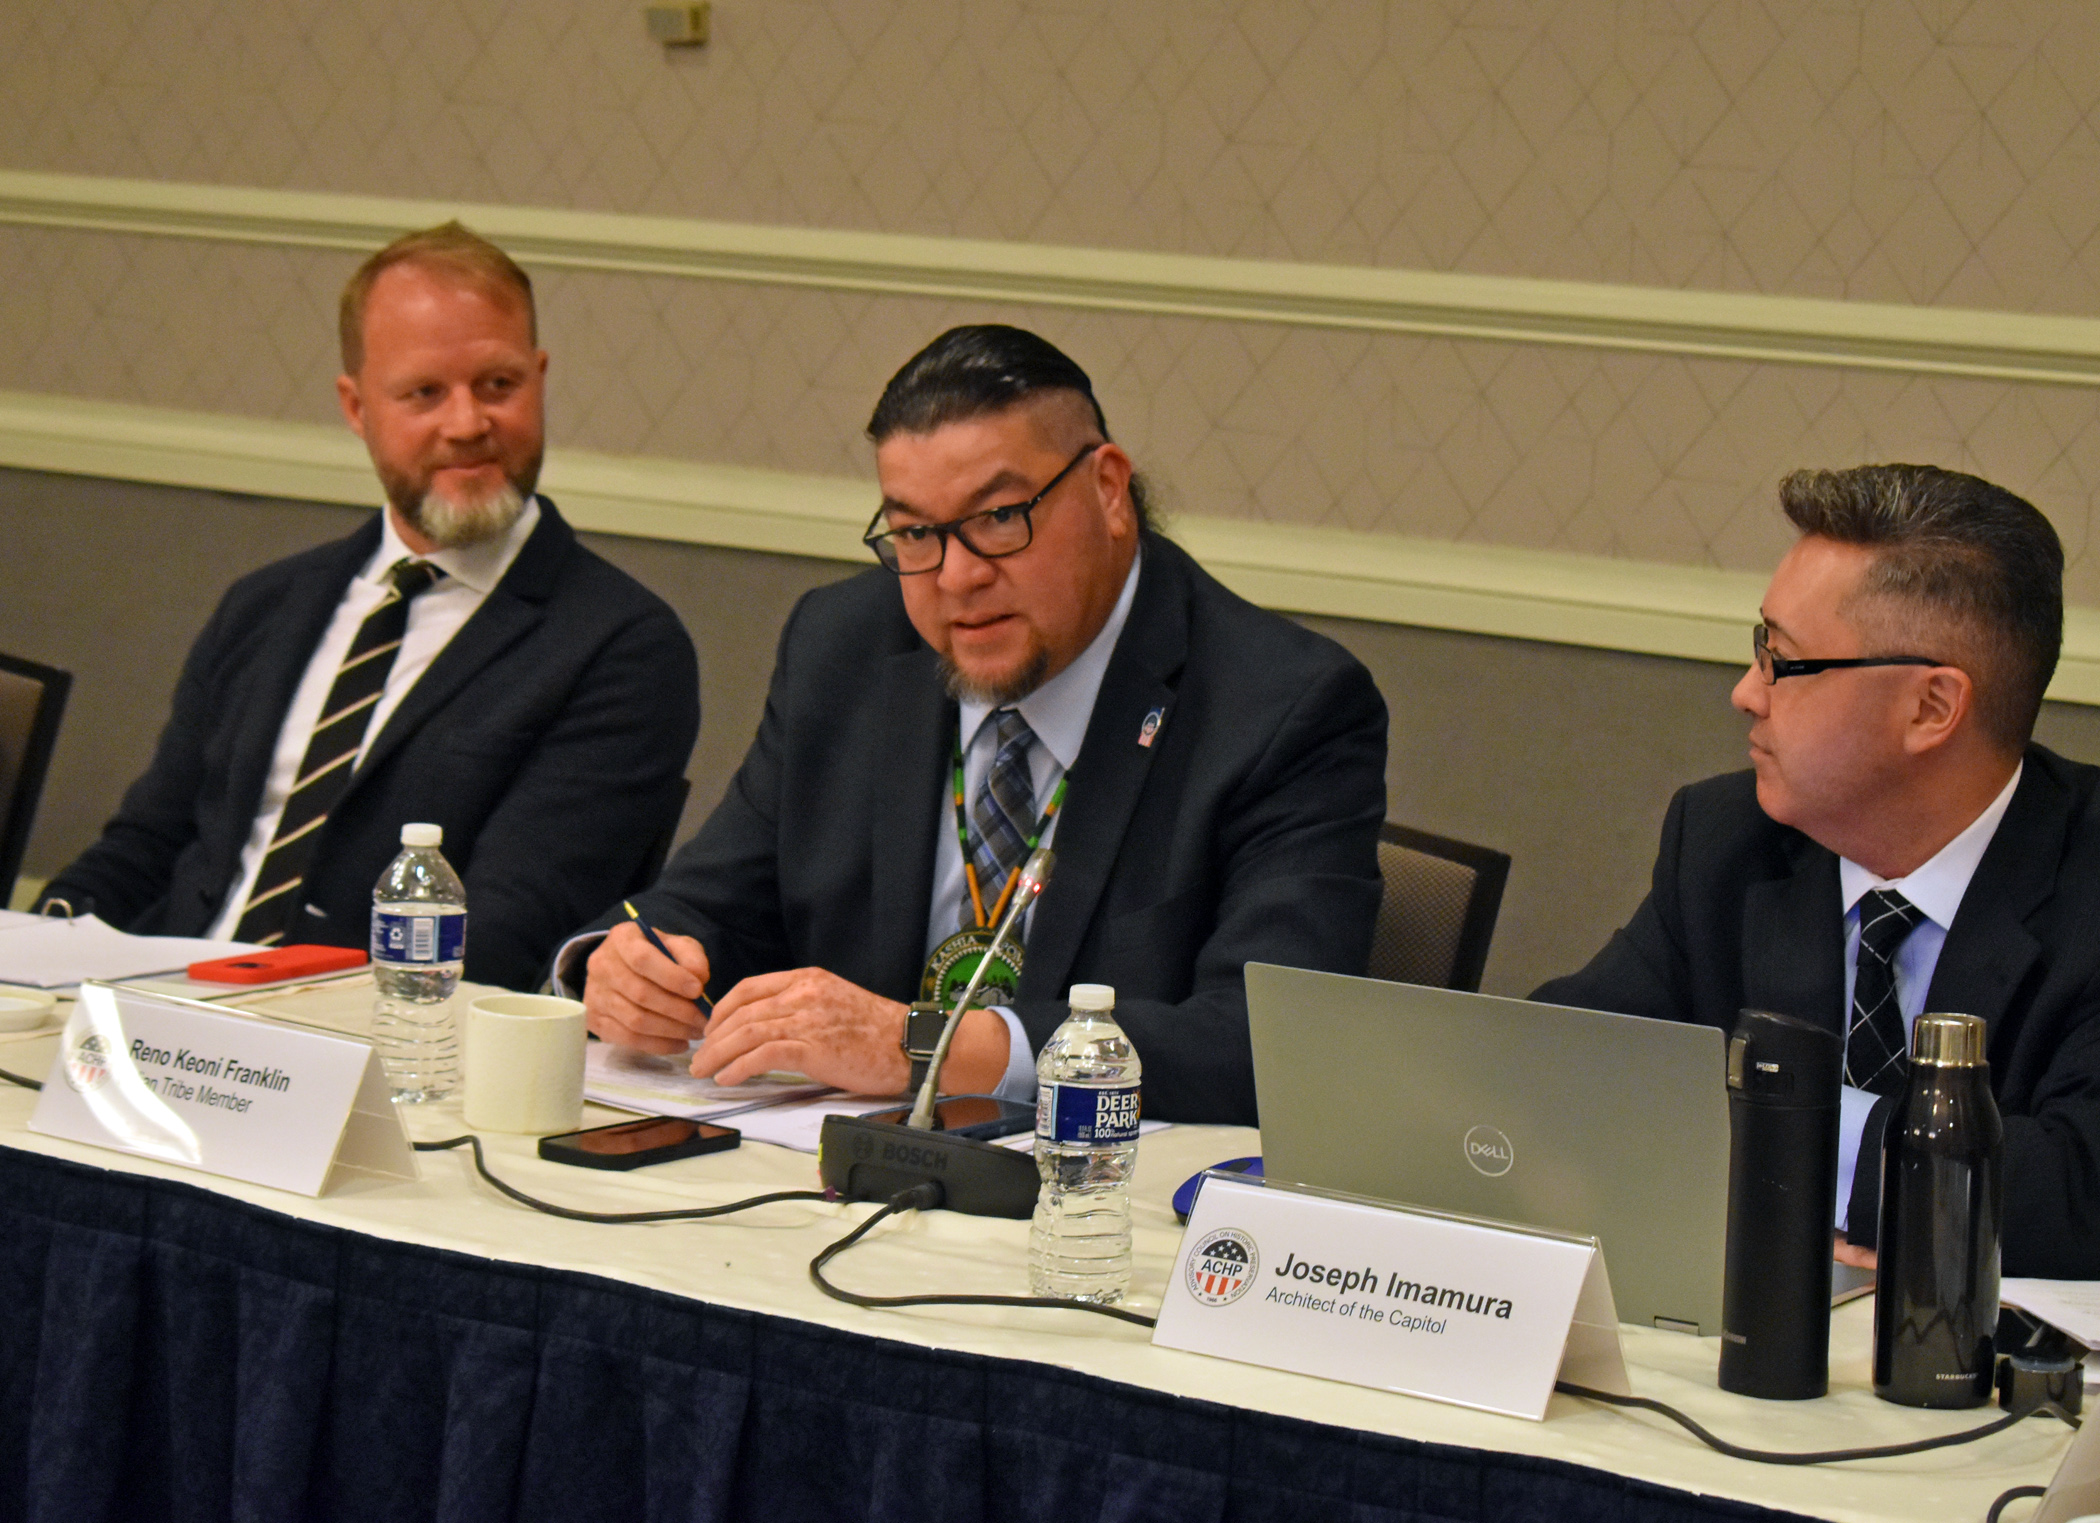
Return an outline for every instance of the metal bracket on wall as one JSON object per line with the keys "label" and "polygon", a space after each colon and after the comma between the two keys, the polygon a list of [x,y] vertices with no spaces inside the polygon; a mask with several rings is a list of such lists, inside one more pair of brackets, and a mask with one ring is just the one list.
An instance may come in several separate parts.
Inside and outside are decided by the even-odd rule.
{"label": "metal bracket on wall", "polygon": [[711,0],[700,0],[700,3],[669,6],[648,6],[643,9],[649,36],[667,47],[703,47],[709,40],[711,24]]}

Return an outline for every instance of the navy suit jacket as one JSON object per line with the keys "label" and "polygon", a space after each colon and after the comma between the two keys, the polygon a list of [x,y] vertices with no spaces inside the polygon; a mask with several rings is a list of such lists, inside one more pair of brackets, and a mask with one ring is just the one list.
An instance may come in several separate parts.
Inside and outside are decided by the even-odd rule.
{"label": "navy suit jacket", "polygon": [[[1362,975],[1381,889],[1375,838],[1384,813],[1385,705],[1364,667],[1331,641],[1233,596],[1172,542],[1148,535],[1134,604],[1104,676],[1056,830],[1057,868],[1031,919],[1016,1012],[1037,1048],[1066,1016],[1065,993],[1075,981],[1115,986],[1118,1016],[1142,1059],[1146,1114],[1164,1119],[1251,1123],[1257,1118],[1242,968],[1251,959]],[[893,575],[873,570],[803,597],[784,630],[761,729],[719,807],[637,904],[659,927],[696,936],[708,951],[717,995],[750,974],[816,965],[894,1000],[915,999],[925,950],[937,833],[955,829],[947,783],[955,716],[932,652],[907,620]],[[1165,716],[1151,745],[1140,743],[1145,718],[1157,709]]]}
{"label": "navy suit jacket", "polygon": [[[1974,1014],[1987,1021],[1992,1084],[2005,1125],[2003,1269],[2013,1276],[2100,1278],[2100,841],[2100,771],[2030,745],[2020,784],[1966,891],[1935,968],[1923,1009]],[[1649,897],[1586,969],[1543,985],[1532,997],[1555,1003],[1733,1028],[1741,1008],[1759,1008],[1844,1030],[1844,941],[1837,857],[1799,832],[1773,822],[1756,803],[1754,774],[1743,771],[1681,789],[1669,807]],[[1879,1144],[1893,1098],[1878,1102],[1866,1127],[1849,1208],[1849,1238],[1871,1246],[1878,1232]]]}
{"label": "navy suit jacket", "polygon": [[[566,931],[634,886],[674,824],[698,722],[698,669],[691,641],[669,606],[583,546],[544,496],[540,521],[503,578],[395,708],[326,821],[296,906],[290,941],[365,946],[373,884],[397,850],[403,822],[440,823],[446,853],[468,888],[467,978],[527,989]],[[230,588],[188,655],[154,758],[95,843],[47,885],[46,897],[63,897],[132,932],[199,936],[214,922],[235,882],[291,698],[349,583],[378,548],[378,515],[356,533],[249,573]]]}

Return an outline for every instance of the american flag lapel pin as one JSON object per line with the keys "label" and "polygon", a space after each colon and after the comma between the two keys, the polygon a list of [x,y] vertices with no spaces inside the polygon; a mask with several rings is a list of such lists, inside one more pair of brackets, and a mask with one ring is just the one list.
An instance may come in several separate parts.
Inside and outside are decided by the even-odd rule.
{"label": "american flag lapel pin", "polygon": [[1144,718],[1137,739],[1137,744],[1141,747],[1147,748],[1151,747],[1163,723],[1165,707],[1153,708]]}

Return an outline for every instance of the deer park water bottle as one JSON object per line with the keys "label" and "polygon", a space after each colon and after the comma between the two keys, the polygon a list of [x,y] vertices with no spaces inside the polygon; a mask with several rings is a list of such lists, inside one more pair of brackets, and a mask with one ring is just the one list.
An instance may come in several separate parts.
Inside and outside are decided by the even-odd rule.
{"label": "deer park water bottle", "polygon": [[1131,1273],[1130,1186],[1137,1150],[1141,1064],[1134,1048],[1114,1018],[1114,989],[1081,983],[1069,991],[1070,1014],[1039,1055],[1035,1156],[1042,1181],[1030,1237],[1031,1294],[1100,1303],[1115,1303],[1127,1292]]}
{"label": "deer park water bottle", "polygon": [[461,977],[467,924],[465,890],[441,852],[442,826],[417,823],[401,827],[402,849],[381,876],[373,892],[370,952],[378,994],[373,1021],[374,1041],[396,1100],[413,1103],[442,1098],[459,1085],[459,1043],[454,1017],[447,1004]]}

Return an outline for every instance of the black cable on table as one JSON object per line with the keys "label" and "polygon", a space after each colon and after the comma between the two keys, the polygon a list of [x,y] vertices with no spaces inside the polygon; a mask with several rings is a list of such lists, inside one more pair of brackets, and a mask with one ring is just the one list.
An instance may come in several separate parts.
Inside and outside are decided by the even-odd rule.
{"label": "black cable on table", "polygon": [[[906,1210],[939,1208],[945,1195],[938,1183],[929,1180],[897,1194],[846,1235],[826,1247],[809,1263],[810,1278],[826,1296],[862,1308],[893,1308],[930,1305],[1001,1306],[1085,1311],[1144,1327],[1156,1326],[1156,1318],[1115,1306],[1056,1298],[983,1294],[861,1295],[827,1281],[822,1270],[832,1259],[861,1240],[882,1221]],[[1689,1416],[1651,1398],[1605,1392],[1566,1382],[1555,1382],[1558,1392],[1611,1405],[1652,1411],[1674,1421],[1706,1445],[1730,1457],[1764,1464],[1805,1465],[1906,1456],[1973,1442],[2011,1428],[2028,1416],[2047,1412],[2077,1429],[2080,1420],[2053,1402],[1955,1433],[1895,1445],[1807,1452],[1762,1451],[1737,1445],[1718,1437]],[[588,1212],[539,1200],[499,1179],[488,1168],[479,1136],[467,1134],[449,1139],[414,1143],[416,1151],[443,1151],[469,1146],[478,1175],[503,1195],[534,1210],[566,1219],[606,1224],[631,1224],[712,1218],[787,1200],[836,1200],[836,1192],[803,1190],[774,1192],[718,1206],[629,1213]],[[2018,1486],[1995,1501],[1986,1523],[1997,1523],[2004,1507],[2014,1500],[2043,1494],[2043,1488]],[[39,1090],[40,1084],[0,1070],[0,1078]]]}
{"label": "black cable on table", "polygon": [[1711,1433],[1692,1418],[1663,1403],[1649,1398],[1605,1392],[1559,1381],[1554,1388],[1563,1393],[1608,1404],[1657,1412],[1680,1425],[1706,1445],[1733,1458],[1765,1464],[1806,1465],[1905,1456],[1972,1442],[2006,1430],[2038,1412],[2056,1416],[2075,1429],[2080,1421],[2052,1402],[2025,1412],[2012,1414],[1959,1432],[1898,1444],[1873,1447],[1805,1452],[1763,1451],[1736,1445]]}
{"label": "black cable on table", "polygon": [[2005,1508],[2016,1500],[2045,1496],[2047,1487],[2030,1485],[2011,1488],[1996,1498],[1986,1516],[1986,1523],[1999,1523]]}
{"label": "black cable on table", "polygon": [[33,1091],[41,1091],[44,1087],[41,1082],[6,1070],[0,1070],[0,1080]]}
{"label": "black cable on table", "polygon": [[937,1183],[927,1181],[899,1193],[847,1235],[828,1246],[812,1260],[808,1272],[819,1289],[835,1300],[866,1308],[888,1308],[929,1305],[980,1305],[1075,1310],[1099,1314],[1147,1328],[1155,1326],[1157,1319],[1116,1306],[1056,1298],[979,1294],[939,1294],[891,1296],[865,1296],[834,1285],[823,1276],[823,1267],[834,1257],[857,1242],[887,1217],[909,1209],[931,1209],[940,1206],[944,1195]]}
{"label": "black cable on table", "polygon": [[469,1145],[478,1174],[503,1195],[532,1209],[565,1219],[604,1224],[633,1224],[718,1217],[772,1203],[793,1200],[831,1200],[829,1192],[806,1190],[778,1191],[718,1206],[654,1211],[616,1213],[588,1212],[536,1199],[496,1177],[487,1166],[480,1138],[472,1133],[449,1139],[412,1144],[416,1151],[446,1151]]}

